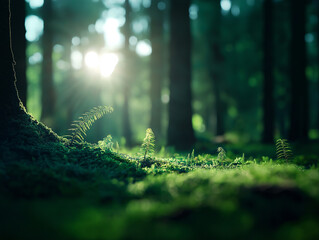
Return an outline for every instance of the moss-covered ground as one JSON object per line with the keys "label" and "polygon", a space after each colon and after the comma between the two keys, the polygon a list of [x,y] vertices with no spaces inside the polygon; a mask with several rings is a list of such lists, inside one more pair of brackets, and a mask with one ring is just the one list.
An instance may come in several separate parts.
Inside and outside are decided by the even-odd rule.
{"label": "moss-covered ground", "polygon": [[[1,145],[0,178],[0,239],[164,239],[319,239],[319,177],[317,143],[294,147],[295,157],[288,162],[274,159],[274,146],[225,146],[226,156],[211,154],[174,153],[163,149],[152,157],[145,159],[133,151],[102,149],[97,145],[85,143],[68,147],[67,142],[53,133],[43,134],[43,127],[32,124],[32,135],[29,127],[19,129],[19,137],[14,137]],[[263,157],[263,152],[269,155]]]}

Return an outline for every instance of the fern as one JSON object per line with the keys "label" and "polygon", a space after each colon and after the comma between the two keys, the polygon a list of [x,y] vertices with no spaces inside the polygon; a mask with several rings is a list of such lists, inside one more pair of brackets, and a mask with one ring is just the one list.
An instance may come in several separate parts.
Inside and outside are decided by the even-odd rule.
{"label": "fern", "polygon": [[146,135],[143,141],[143,143],[141,147],[144,153],[144,159],[145,161],[148,153],[149,155],[153,153],[155,148],[155,137],[153,132],[151,128],[148,128],[146,131]]}
{"label": "fern", "polygon": [[276,149],[277,159],[282,160],[286,160],[287,164],[288,162],[288,160],[292,158],[292,151],[290,145],[286,139],[278,139],[276,142]]}
{"label": "fern", "polygon": [[217,157],[219,161],[224,161],[226,158],[226,152],[222,147],[218,147],[217,149],[218,155]]}
{"label": "fern", "polygon": [[98,144],[101,149],[105,151],[108,150],[112,151],[113,150],[113,146],[112,137],[111,135],[106,135],[108,136],[101,141],[98,141]]}
{"label": "fern", "polygon": [[79,143],[84,141],[84,136],[86,136],[86,132],[88,131],[95,121],[99,119],[105,115],[105,114],[113,112],[113,108],[112,107],[104,106],[97,106],[99,107],[95,107],[88,112],[84,113],[78,120],[75,121],[70,125],[74,128],[68,129],[72,132],[69,136],[69,144],[72,145],[75,143]]}

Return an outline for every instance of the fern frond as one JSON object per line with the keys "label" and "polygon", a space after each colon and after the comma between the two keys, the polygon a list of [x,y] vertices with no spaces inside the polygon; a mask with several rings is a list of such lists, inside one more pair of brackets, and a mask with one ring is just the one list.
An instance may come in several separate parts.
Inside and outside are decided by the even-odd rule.
{"label": "fern frond", "polygon": [[68,144],[73,145],[74,143],[78,143],[83,142],[85,135],[86,137],[86,132],[90,129],[94,122],[102,117],[106,114],[113,112],[113,108],[108,106],[99,106],[91,109],[90,111],[85,113],[72,123],[71,126],[72,128],[68,130],[72,133],[69,136],[70,143]]}
{"label": "fern frond", "polygon": [[141,147],[144,152],[144,160],[146,159],[147,155],[148,154],[152,154],[154,152],[155,148],[155,136],[151,128],[148,128],[146,131],[146,135],[143,141],[143,143]]}
{"label": "fern frond", "polygon": [[287,163],[288,161],[288,160],[292,158],[293,154],[292,150],[289,143],[286,139],[278,139],[276,142],[276,149],[277,159],[282,160],[286,160]]}
{"label": "fern frond", "polygon": [[219,161],[224,161],[226,158],[226,152],[222,147],[218,147],[217,149],[218,155],[217,157]]}

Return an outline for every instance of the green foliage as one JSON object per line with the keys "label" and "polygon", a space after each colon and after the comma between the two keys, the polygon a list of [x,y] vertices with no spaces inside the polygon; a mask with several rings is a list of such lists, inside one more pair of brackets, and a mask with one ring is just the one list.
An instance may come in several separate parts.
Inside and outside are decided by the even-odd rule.
{"label": "green foliage", "polygon": [[291,149],[290,145],[286,139],[278,139],[276,142],[276,149],[277,159],[281,160],[285,160],[287,162],[291,159],[293,154]]}
{"label": "green foliage", "polygon": [[148,153],[150,155],[154,152],[155,148],[155,137],[153,132],[151,128],[148,128],[146,131],[146,135],[141,146],[141,148],[144,153],[144,161],[146,158]]}
{"label": "green foliage", "polygon": [[[0,147],[5,158],[0,163],[0,222],[0,239],[23,239],[27,236],[37,236],[33,239],[129,239],[132,235],[142,240],[154,235],[156,239],[236,239],[263,239],[266,234],[268,239],[276,239],[277,235],[284,239],[300,239],[291,237],[297,228],[303,239],[318,239],[319,233],[316,227],[319,223],[318,211],[319,189],[319,168],[307,169],[291,164],[273,162],[267,157],[253,159],[248,155],[232,157],[229,149],[227,159],[225,150],[220,149],[222,162],[216,160],[216,156],[208,154],[197,154],[194,161],[187,161],[183,154],[174,153],[164,158],[158,159],[148,158],[144,161],[125,155],[102,150],[98,145],[82,143],[75,148],[66,146],[60,142],[46,141],[27,146],[24,138],[9,147],[7,143]],[[12,231],[17,224],[22,226],[21,231]],[[109,135],[104,141],[106,145],[112,141]],[[307,157],[301,160],[307,165]],[[224,231],[231,226],[233,231]],[[44,226],[43,230],[39,229],[35,226]],[[196,154],[189,153],[190,157]]]}
{"label": "green foliage", "polygon": [[69,130],[71,131],[69,144],[72,145],[75,143],[79,143],[84,141],[84,136],[86,136],[86,132],[88,131],[95,121],[99,119],[105,115],[105,114],[113,112],[113,108],[108,106],[97,106],[99,107],[95,107],[88,112],[84,113],[79,119],[73,122],[71,126],[74,127]]}
{"label": "green foliage", "polygon": [[115,146],[116,153],[119,153],[120,147],[118,141],[116,141]]}
{"label": "green foliage", "polygon": [[104,140],[98,142],[99,147],[103,150],[105,151],[107,150],[111,151],[113,150],[113,146],[112,137],[111,135],[107,135],[107,137],[103,139]]}
{"label": "green foliage", "polygon": [[226,152],[222,147],[218,147],[217,149],[218,155],[218,157],[217,157],[219,161],[224,161],[226,158]]}
{"label": "green foliage", "polygon": [[189,153],[187,156],[187,162],[193,162],[195,159],[195,150],[193,149],[190,155]]}

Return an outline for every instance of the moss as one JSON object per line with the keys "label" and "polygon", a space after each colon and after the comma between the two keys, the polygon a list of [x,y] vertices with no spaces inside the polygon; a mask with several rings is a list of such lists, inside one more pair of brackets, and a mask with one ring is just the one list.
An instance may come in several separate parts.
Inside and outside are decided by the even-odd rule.
{"label": "moss", "polygon": [[[167,239],[244,239],[318,239],[319,235],[316,227],[319,223],[319,174],[316,157],[296,157],[290,161],[298,165],[274,161],[268,157],[258,158],[232,156],[227,151],[227,159],[220,159],[215,155],[198,155],[191,158],[178,154],[165,158],[155,157],[142,159],[141,157],[115,153],[106,149],[102,150],[97,145],[86,143],[68,145],[66,140],[58,136],[54,132],[35,120],[29,115],[22,114],[21,118],[13,120],[11,124],[16,128],[10,132],[10,137],[0,147],[1,156],[0,167],[0,239]],[[18,225],[20,231],[15,231]]]}

